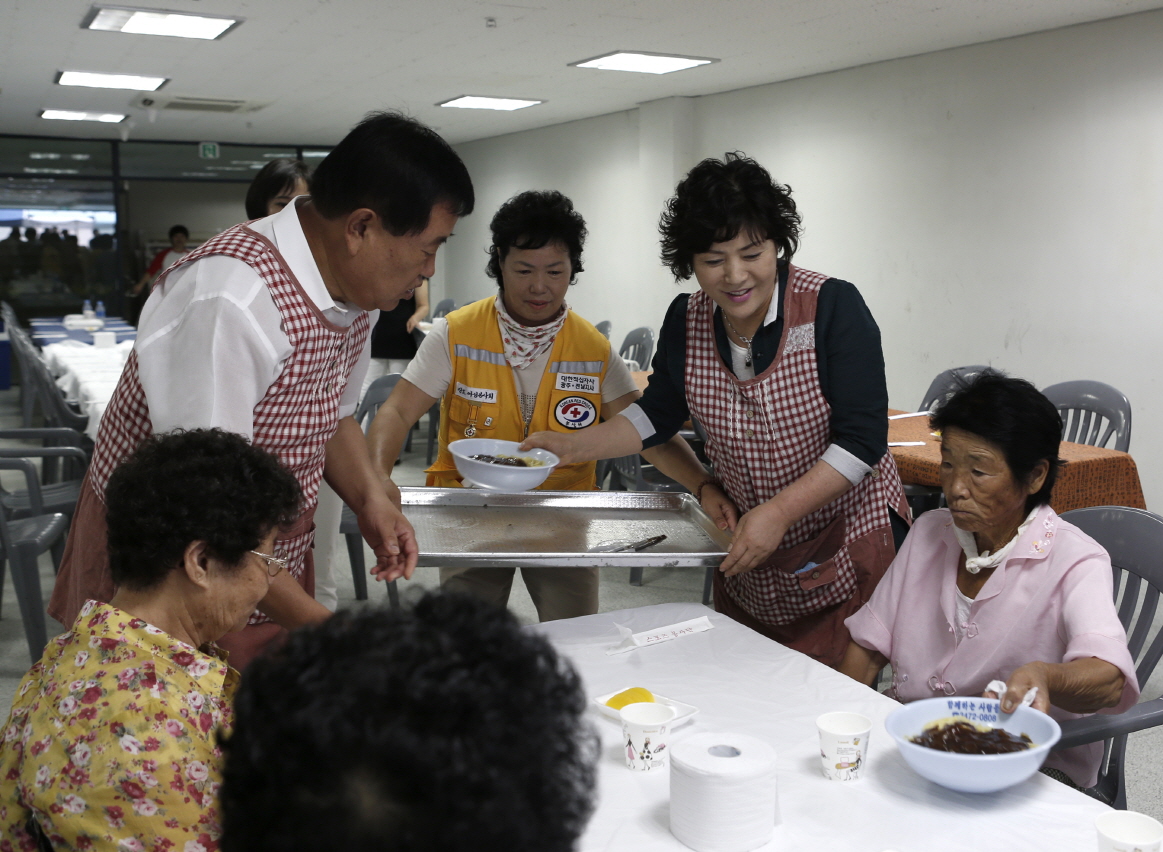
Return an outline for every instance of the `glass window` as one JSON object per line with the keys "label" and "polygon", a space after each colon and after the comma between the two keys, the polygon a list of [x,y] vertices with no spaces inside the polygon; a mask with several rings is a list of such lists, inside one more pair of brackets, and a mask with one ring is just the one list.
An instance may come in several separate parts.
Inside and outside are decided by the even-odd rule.
{"label": "glass window", "polygon": [[271,159],[279,157],[296,158],[296,149],[291,146],[252,146],[221,144],[210,150],[202,143],[185,142],[181,143],[137,142],[130,141],[120,144],[120,170],[123,178],[201,179],[215,181],[248,182]]}
{"label": "glass window", "polygon": [[107,177],[112,175],[112,147],[109,141],[80,140],[30,137],[10,137],[0,136],[0,173],[14,176]]}

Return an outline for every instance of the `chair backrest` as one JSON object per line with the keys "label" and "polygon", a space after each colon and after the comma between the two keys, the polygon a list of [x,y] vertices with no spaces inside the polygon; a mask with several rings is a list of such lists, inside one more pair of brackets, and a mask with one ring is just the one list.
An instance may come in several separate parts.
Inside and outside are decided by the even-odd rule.
{"label": "chair backrest", "polygon": [[455,300],[451,298],[445,298],[438,303],[432,315],[434,319],[444,317],[453,310],[455,309]]}
{"label": "chair backrest", "polygon": [[1057,408],[1063,424],[1063,440],[1105,448],[1113,437],[1113,449],[1128,452],[1131,433],[1131,406],[1126,396],[1114,387],[1098,381],[1078,380],[1051,385],[1042,391]]}
{"label": "chair backrest", "polygon": [[608,321],[602,321],[596,324],[595,328],[605,336],[609,340],[612,328],[612,322],[607,320]]}
{"label": "chair backrest", "polygon": [[654,331],[648,327],[640,327],[628,333],[619,350],[620,357],[637,362],[641,369],[647,369],[653,355],[654,343]]}
{"label": "chair backrest", "polygon": [[961,385],[989,368],[984,365],[970,365],[946,370],[939,374],[931,383],[917,411],[931,411],[943,404]]}
{"label": "chair backrest", "polygon": [[369,424],[375,417],[381,405],[388,399],[402,375],[398,373],[392,373],[377,378],[370,384],[359,405],[356,414],[356,421],[366,433]]}
{"label": "chair backrest", "polygon": [[638,491],[646,490],[641,469],[641,458],[639,454],[635,453],[610,459],[611,490]]}
{"label": "chair backrest", "polygon": [[1130,651],[1136,660],[1136,671],[1141,685],[1145,684],[1163,653],[1163,631],[1152,627],[1163,586],[1163,517],[1145,510],[1115,506],[1081,508],[1064,513],[1062,517],[1088,534],[1107,550],[1114,568],[1114,591],[1120,619],[1127,631]]}
{"label": "chair backrest", "polygon": [[[1114,571],[1114,597],[1120,620],[1127,632],[1129,650],[1136,663],[1136,675],[1141,688],[1146,684],[1163,653],[1163,631],[1154,624],[1163,585],[1163,517],[1144,510],[1115,506],[1081,508],[1064,513],[1062,517],[1095,539],[1109,553]],[[1108,740],[1095,791],[1102,800],[1112,803],[1123,799],[1123,774],[1127,734]]]}
{"label": "chair backrest", "polygon": [[88,425],[89,416],[77,411],[70,406],[43,359],[38,353],[34,353],[35,357],[31,359],[28,365],[32,378],[32,385],[40,403],[46,427],[66,427],[83,433]]}

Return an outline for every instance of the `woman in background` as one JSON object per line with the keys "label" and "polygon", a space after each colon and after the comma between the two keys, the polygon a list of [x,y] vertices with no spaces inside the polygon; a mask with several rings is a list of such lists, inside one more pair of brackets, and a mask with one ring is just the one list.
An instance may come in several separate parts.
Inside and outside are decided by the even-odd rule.
{"label": "woman in background", "polygon": [[362,390],[361,399],[373,381],[389,373],[402,373],[418,350],[419,343],[423,338],[423,333],[418,331],[418,324],[427,318],[429,310],[429,282],[426,278],[410,299],[402,299],[394,310],[380,313],[380,317],[372,331],[371,359]]}
{"label": "woman in background", "polygon": [[280,211],[297,196],[308,194],[308,168],[304,161],[279,157],[266,164],[257,174],[248,189],[245,202],[247,219],[252,220],[275,214]]}

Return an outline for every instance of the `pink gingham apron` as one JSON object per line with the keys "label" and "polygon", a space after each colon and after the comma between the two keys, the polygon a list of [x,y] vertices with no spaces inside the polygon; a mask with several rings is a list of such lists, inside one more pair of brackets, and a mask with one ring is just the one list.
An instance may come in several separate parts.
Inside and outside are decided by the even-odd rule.
{"label": "pink gingham apron", "polygon": [[[801,477],[821,459],[830,442],[830,407],[819,384],[815,340],[815,319],[818,291],[828,277],[791,266],[785,295],[783,336],[775,360],[764,373],[744,382],[737,379],[725,365],[715,343],[713,319],[714,303],[703,291],[691,295],[687,306],[685,382],[690,411],[708,433],[707,451],[726,490],[742,513],[752,509]],[[786,625],[851,599],[859,587],[853,549],[862,560],[891,548],[890,506],[908,514],[903,492],[891,453],[886,453],[872,473],[842,496],[791,526],[775,554],[754,570],[723,579],[723,587],[736,604],[760,622],[771,625]],[[794,575],[808,560],[818,563],[818,568]],[[871,566],[878,580],[886,564]],[[873,547],[852,547],[864,539]]]}
{"label": "pink gingham apron", "polygon": [[[273,453],[294,474],[302,490],[300,517],[290,529],[283,530],[275,544],[275,555],[288,560],[288,570],[302,585],[305,571],[304,559],[313,542],[313,517],[324,464],[325,445],[337,430],[339,405],[351,371],[362,352],[369,328],[368,314],[363,313],[347,328],[330,323],[309,299],[276,247],[265,237],[240,224],[215,237],[171,266],[154,284],[158,287],[175,269],[208,255],[224,255],[240,260],[257,271],[269,289],[282,320],[282,327],[293,349],[280,374],[254,409],[253,443]],[[115,466],[152,432],[147,402],[139,377],[137,352],[133,351],[102,419],[87,482],[101,500]],[[257,610],[247,623],[254,625],[271,621]]]}

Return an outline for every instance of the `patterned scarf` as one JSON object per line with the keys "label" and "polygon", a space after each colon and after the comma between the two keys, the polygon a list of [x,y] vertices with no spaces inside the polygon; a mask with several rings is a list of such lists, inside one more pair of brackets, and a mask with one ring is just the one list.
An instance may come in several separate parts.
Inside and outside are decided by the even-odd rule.
{"label": "patterned scarf", "polygon": [[557,317],[549,323],[538,326],[524,326],[513,319],[505,308],[502,296],[498,293],[495,302],[506,360],[513,369],[522,369],[527,367],[552,347],[556,337],[563,326],[568,313],[568,305],[564,303]]}

